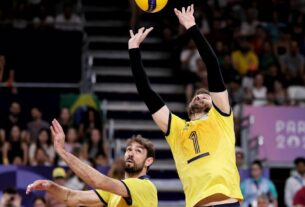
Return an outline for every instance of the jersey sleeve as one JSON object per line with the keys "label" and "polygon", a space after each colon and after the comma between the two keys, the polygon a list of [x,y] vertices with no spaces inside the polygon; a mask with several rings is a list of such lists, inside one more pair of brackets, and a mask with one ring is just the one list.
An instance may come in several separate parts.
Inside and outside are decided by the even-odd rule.
{"label": "jersey sleeve", "polygon": [[110,198],[110,195],[111,193],[101,190],[94,190],[94,191],[97,195],[101,201],[101,203],[105,204],[103,205],[106,206],[107,206]]}
{"label": "jersey sleeve", "polygon": [[169,120],[169,129],[166,135],[165,136],[167,141],[171,148],[173,148],[175,140],[178,137],[180,137],[180,134],[184,127],[185,127],[186,121],[175,115],[176,114],[171,113],[170,116],[171,116]]}
{"label": "jersey sleeve", "polygon": [[146,179],[130,178],[122,181],[125,186],[127,189],[129,196],[129,198],[125,198],[125,200],[129,206],[142,206],[153,207],[157,207],[157,199],[158,201],[157,195],[157,191],[154,185],[148,180]]}

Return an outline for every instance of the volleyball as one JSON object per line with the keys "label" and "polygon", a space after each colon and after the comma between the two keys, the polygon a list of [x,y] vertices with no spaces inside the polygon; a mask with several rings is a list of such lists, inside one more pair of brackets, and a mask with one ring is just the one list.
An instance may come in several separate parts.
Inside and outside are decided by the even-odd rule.
{"label": "volleyball", "polygon": [[168,1],[169,0],[135,0],[136,3],[140,9],[146,12],[150,13],[154,13],[158,12],[163,9],[166,5]]}

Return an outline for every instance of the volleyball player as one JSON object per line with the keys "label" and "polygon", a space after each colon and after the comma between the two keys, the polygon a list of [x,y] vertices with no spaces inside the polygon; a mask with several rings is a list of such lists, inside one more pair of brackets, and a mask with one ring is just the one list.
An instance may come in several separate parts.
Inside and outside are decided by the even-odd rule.
{"label": "volleyball player", "polygon": [[195,94],[188,106],[188,112],[190,121],[183,120],[171,112],[157,93],[152,89],[142,64],[141,56],[139,47],[146,37],[154,28],[147,29],[143,28],[139,29],[137,33],[130,32],[130,38],[128,44],[132,71],[138,92],[143,99],[151,113],[153,119],[165,135],[173,155],[178,173],[183,186],[186,198],[186,207],[201,206],[216,206],[231,207],[240,206],[238,202],[242,200],[242,195],[240,189],[240,180],[237,168],[235,162],[235,136],[234,131],[233,116],[229,102],[228,94],[222,76],[216,55],[206,39],[202,35],[196,25],[194,17],[194,7],[192,5],[186,8],[183,7],[181,11],[175,9],[174,11],[180,22],[186,29],[188,34],[196,44],[201,57],[205,63],[208,73],[208,90],[204,89],[199,89]]}

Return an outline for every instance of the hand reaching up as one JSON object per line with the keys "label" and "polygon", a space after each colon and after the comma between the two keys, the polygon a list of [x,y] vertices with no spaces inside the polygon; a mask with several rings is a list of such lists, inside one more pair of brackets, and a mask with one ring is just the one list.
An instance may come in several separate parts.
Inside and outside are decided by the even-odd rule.
{"label": "hand reaching up", "polygon": [[128,48],[130,49],[135,48],[139,48],[140,45],[151,31],[153,30],[153,27],[151,27],[147,29],[146,29],[143,27],[139,29],[138,32],[134,34],[134,33],[131,29],[130,32],[130,38],[128,44]]}
{"label": "hand reaching up", "polygon": [[180,24],[184,26],[187,30],[188,29],[194,25],[196,24],[195,19],[193,13],[194,15],[194,6],[192,3],[192,5],[187,7],[187,9],[184,8],[186,7],[182,7],[181,11],[175,8],[174,11],[179,20]]}

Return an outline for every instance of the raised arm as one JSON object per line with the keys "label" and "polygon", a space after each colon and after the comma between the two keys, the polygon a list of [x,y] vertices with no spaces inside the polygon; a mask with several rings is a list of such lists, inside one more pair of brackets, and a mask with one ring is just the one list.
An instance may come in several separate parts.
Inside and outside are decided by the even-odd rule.
{"label": "raised arm", "polygon": [[161,98],[151,87],[150,82],[147,76],[142,63],[140,51],[139,47],[142,42],[153,28],[145,29],[141,27],[135,35],[132,30],[130,33],[130,38],[128,43],[130,60],[131,65],[132,73],[134,77],[137,89],[139,94],[143,99],[149,110],[152,115],[153,119],[158,126],[162,131],[163,133],[167,133],[168,129],[169,119],[170,115],[170,111]]}
{"label": "raised arm", "polygon": [[128,197],[129,195],[127,190],[124,184],[120,181],[109,177],[104,175],[82,161],[64,149],[65,135],[61,126],[55,118],[52,122],[52,126],[50,127],[54,143],[54,147],[56,151],[60,156],[64,160],[74,173],[78,176],[87,184],[95,189],[99,189],[119,195],[123,197]]}
{"label": "raised arm", "polygon": [[70,189],[63,186],[61,186],[51,181],[47,180],[38,180],[27,186],[26,194],[28,194],[31,192],[35,190],[39,190],[46,191],[59,201],[59,202],[64,203],[68,206],[100,206],[102,205],[100,200],[94,191],[79,191]]}
{"label": "raised arm", "polygon": [[228,93],[225,86],[222,76],[217,57],[214,52],[212,48],[208,42],[203,35],[202,35],[195,22],[195,19],[193,15],[194,11],[194,6],[192,5],[187,7],[187,10],[183,7],[181,11],[174,9],[175,13],[178,18],[180,23],[187,29],[187,32],[194,41],[200,54],[200,55],[206,66],[208,74],[208,86],[210,93],[212,99],[215,105],[224,113],[229,114],[231,110],[229,102]]}

